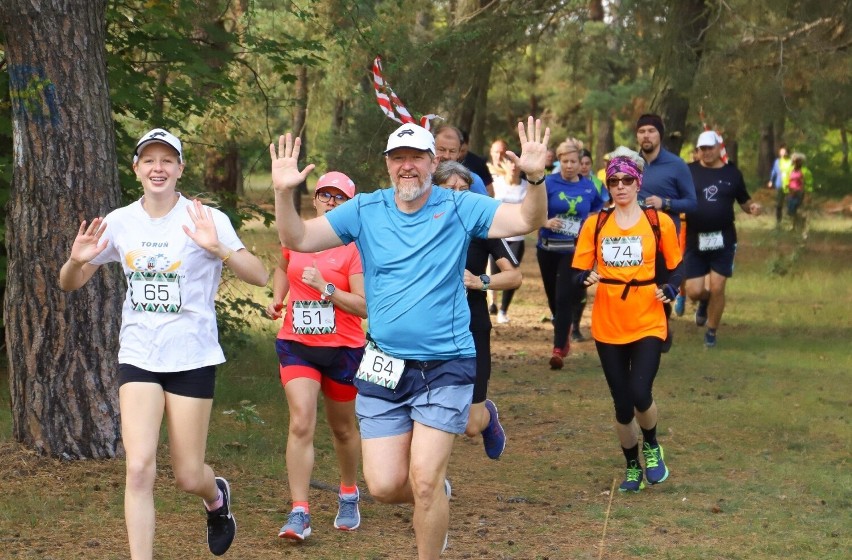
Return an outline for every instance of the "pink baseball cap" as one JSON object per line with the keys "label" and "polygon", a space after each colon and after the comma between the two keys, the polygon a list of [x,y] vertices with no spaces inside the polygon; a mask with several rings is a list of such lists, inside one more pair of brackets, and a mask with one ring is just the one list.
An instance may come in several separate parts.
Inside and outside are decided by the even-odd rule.
{"label": "pink baseball cap", "polygon": [[344,173],[335,171],[331,171],[326,173],[319,178],[316,184],[316,189],[317,191],[323,188],[330,187],[337,188],[349,198],[354,198],[356,191],[356,187],[353,181]]}

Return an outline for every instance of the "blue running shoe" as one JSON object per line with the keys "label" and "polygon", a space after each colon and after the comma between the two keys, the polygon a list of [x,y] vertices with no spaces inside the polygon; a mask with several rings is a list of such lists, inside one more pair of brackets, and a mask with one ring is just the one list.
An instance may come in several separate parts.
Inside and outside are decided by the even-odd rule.
{"label": "blue running shoe", "polygon": [[643,471],[637,461],[631,461],[627,467],[625,480],[620,484],[619,489],[620,492],[630,492],[637,493],[644,488],[643,475]]}
{"label": "blue running shoe", "polygon": [[695,324],[700,327],[705,325],[707,321],[708,315],[707,316],[708,300],[699,300],[697,308],[695,314]]}
{"label": "blue running shoe", "polygon": [[359,508],[360,494],[356,487],[356,494],[339,494],[339,506],[338,513],[334,522],[334,527],[339,530],[350,531],[357,529],[360,525],[361,518]]}
{"label": "blue running shoe", "polygon": [[675,304],[674,309],[676,316],[681,317],[685,314],[685,301],[686,299],[684,295],[679,294],[675,300]]}
{"label": "blue running shoe", "polygon": [[211,553],[218,556],[222,555],[228,550],[232,543],[236,532],[236,522],[230,510],[231,500],[230,486],[225,478],[216,476],[215,481],[223,496],[223,505],[219,508],[213,511],[207,511],[207,540],[209,549]]}
{"label": "blue running shoe", "polygon": [[481,432],[483,437],[483,442],[486,454],[491,459],[496,460],[500,458],[504,451],[507,439],[503,428],[499,421],[498,411],[496,406],[490,399],[486,399],[485,403],[485,407],[490,414],[490,420],[488,426]]}
{"label": "blue running shoe", "polygon": [[706,348],[711,348],[716,346],[716,332],[709,329],[705,332],[704,340],[704,344]]}
{"label": "blue running shoe", "polygon": [[667,479],[669,475],[669,471],[664,461],[664,452],[661,445],[653,446],[646,442],[643,446],[642,452],[645,459],[645,475],[648,483],[653,485],[661,483]]}
{"label": "blue running shoe", "polygon": [[285,538],[300,542],[309,537],[311,533],[310,520],[310,514],[305,512],[305,508],[297,507],[290,512],[287,522],[279,531],[278,537]]}

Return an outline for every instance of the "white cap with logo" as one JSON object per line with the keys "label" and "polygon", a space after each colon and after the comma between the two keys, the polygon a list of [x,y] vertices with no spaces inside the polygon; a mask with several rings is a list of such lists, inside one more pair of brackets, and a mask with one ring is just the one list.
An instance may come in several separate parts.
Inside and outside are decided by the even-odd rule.
{"label": "white cap with logo", "polygon": [[710,130],[701,133],[698,138],[696,145],[696,147],[712,147],[722,143],[721,137],[714,131]]}
{"label": "white cap with logo", "polygon": [[178,154],[180,163],[183,163],[182,146],[181,142],[176,136],[161,128],[155,128],[148,132],[139,139],[135,148],[133,161],[136,163],[142,148],[151,143],[161,143],[169,146],[176,150]]}
{"label": "white cap with logo", "polygon": [[399,148],[409,148],[424,151],[429,151],[434,157],[435,151],[435,147],[434,138],[431,133],[421,126],[411,123],[406,123],[399,127],[389,136],[386,149],[383,154],[387,154],[393,150]]}

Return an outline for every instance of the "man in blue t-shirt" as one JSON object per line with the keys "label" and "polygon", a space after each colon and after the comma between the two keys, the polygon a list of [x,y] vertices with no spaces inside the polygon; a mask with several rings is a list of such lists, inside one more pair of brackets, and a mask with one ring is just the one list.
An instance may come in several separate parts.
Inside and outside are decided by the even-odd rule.
{"label": "man in blue t-shirt", "polygon": [[277,226],[281,243],[298,252],[315,252],[354,242],[362,257],[369,324],[369,341],[355,381],[359,393],[355,403],[362,436],[364,475],[372,496],[385,503],[414,503],[414,526],[419,558],[437,558],[446,544],[450,489],[445,477],[455,435],[464,433],[471,403],[476,364],[474,342],[469,328],[470,316],[463,281],[467,248],[472,237],[502,238],[529,233],[544,224],[548,204],[543,186],[546,148],[551,132],[531,117],[526,124],[518,123],[522,155],[508,154],[530,178],[530,188],[522,204],[503,204],[488,197],[434,187],[431,176],[437,165],[435,142],[430,132],[414,124],[403,125],[390,134],[384,154],[392,187],[354,196],[350,202],[312,220],[302,221],[294,207],[293,192],[315,166],[298,171],[299,139],[287,134],[270,146]]}

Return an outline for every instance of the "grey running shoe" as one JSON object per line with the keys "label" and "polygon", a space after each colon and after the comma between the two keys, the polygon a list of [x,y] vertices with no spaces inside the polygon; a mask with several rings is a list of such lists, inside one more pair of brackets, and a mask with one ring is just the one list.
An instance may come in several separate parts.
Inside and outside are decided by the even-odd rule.
{"label": "grey running shoe", "polygon": [[356,487],[356,494],[339,494],[339,506],[338,513],[335,519],[334,524],[335,528],[344,531],[351,531],[357,529],[360,525],[361,518],[359,508],[360,494]]}
{"label": "grey running shoe", "polygon": [[296,507],[289,514],[287,522],[279,531],[278,537],[285,538],[300,542],[309,537],[311,533],[310,520],[310,514],[305,512],[304,508],[300,507]]}

